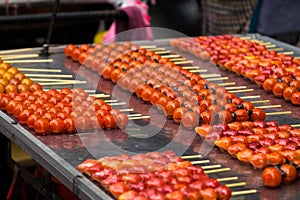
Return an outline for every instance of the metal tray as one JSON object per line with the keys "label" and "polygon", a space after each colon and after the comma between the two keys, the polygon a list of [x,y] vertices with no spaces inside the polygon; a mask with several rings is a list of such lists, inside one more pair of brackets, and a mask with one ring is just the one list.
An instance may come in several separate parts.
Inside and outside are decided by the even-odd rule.
{"label": "metal tray", "polygon": [[[98,184],[86,177],[76,170],[76,166],[87,158],[97,158],[125,153],[132,154],[153,151],[173,150],[179,154],[183,154],[188,155],[203,152],[204,147],[201,138],[191,130],[184,129],[178,125],[174,124],[172,120],[166,119],[162,113],[137,97],[119,89],[112,83],[99,77],[96,73],[82,67],[64,56],[62,51],[65,46],[59,46],[55,47],[50,47],[50,58],[54,59],[53,63],[33,64],[12,64],[16,67],[30,67],[62,69],[64,74],[73,74],[74,78],[81,79],[87,78],[88,84],[84,85],[76,85],[85,89],[97,89],[99,93],[102,92],[109,94],[114,93],[114,97],[120,101],[127,100],[129,107],[134,109],[134,112],[151,116],[151,121],[146,119],[131,122],[126,130],[115,129],[108,131],[91,132],[76,134],[69,134],[38,136],[26,126],[22,126],[15,122],[13,117],[0,112],[0,132],[23,149],[33,158],[82,199],[111,199],[113,198]],[[212,148],[205,158],[210,159],[210,164],[220,164],[224,167],[231,167],[230,171],[209,175],[215,178],[237,176],[239,177],[238,182],[245,181],[246,186],[232,188],[233,192],[248,189],[257,189],[258,193],[243,196],[233,197],[233,199],[299,199],[300,193],[298,189],[300,186],[300,180],[288,185],[284,183],[279,189],[268,189],[263,186],[261,180],[261,170],[254,170],[251,166],[242,164],[237,160],[220,151],[218,148]],[[253,92],[246,95],[260,95],[262,99],[269,99],[271,104],[280,104],[283,108],[275,109],[270,109],[270,111],[277,111],[290,110],[294,112],[290,115],[268,116],[266,120],[275,120],[282,124],[286,123],[291,124],[300,123],[299,108],[281,99],[275,98],[272,94],[267,94],[260,88],[256,85],[230,72],[221,71],[213,65],[202,61],[188,54],[172,48],[169,44],[169,39],[162,39],[153,41],[142,41],[136,42],[143,45],[150,44],[154,44],[158,47],[163,47],[194,61],[193,65],[198,65],[202,68],[208,69],[211,72],[219,72],[224,76],[228,76],[230,80],[234,81],[239,85],[245,85],[249,88],[254,88]],[[259,35],[249,35],[260,40],[271,42],[278,47],[283,47],[285,51],[294,51],[296,57],[300,55],[300,49],[274,40],[270,38]],[[33,53],[41,49],[33,49]]]}

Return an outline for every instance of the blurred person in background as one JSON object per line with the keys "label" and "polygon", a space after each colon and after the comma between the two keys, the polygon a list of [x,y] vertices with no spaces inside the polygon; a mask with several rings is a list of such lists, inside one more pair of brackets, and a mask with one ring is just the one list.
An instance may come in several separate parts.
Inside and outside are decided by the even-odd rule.
{"label": "blurred person in background", "polygon": [[279,40],[290,44],[295,45],[299,43],[300,29],[300,0],[259,0],[258,11],[257,9],[258,14],[256,32]]}
{"label": "blurred person in background", "polygon": [[248,33],[254,11],[257,5],[258,0],[201,0],[201,6],[203,15],[202,34],[205,35],[210,35],[231,34],[244,34]]}

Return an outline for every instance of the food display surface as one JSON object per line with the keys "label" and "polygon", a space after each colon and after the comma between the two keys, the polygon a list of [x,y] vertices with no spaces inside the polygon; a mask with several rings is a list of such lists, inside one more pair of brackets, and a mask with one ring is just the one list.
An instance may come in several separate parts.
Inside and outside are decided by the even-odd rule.
{"label": "food display surface", "polygon": [[[277,188],[268,188],[263,185],[262,178],[262,169],[254,169],[251,165],[242,163],[222,150],[209,144],[198,135],[193,128],[188,128],[177,124],[170,118],[166,118],[165,114],[150,103],[146,103],[140,98],[116,85],[112,81],[99,77],[97,73],[66,57],[63,51],[66,45],[50,47],[50,55],[39,59],[52,59],[52,62],[28,63],[11,62],[12,66],[20,69],[25,68],[53,69],[63,70],[59,73],[38,71],[23,71],[26,75],[42,85],[45,90],[65,88],[83,88],[93,94],[97,93],[102,98],[111,102],[112,107],[121,110],[128,115],[129,121],[127,127],[101,130],[80,131],[76,133],[48,134],[42,135],[37,133],[26,125],[20,125],[14,116],[1,111],[0,116],[0,132],[23,149],[32,157],[78,196],[82,199],[112,199],[116,198],[97,182],[80,172],[77,167],[88,159],[96,159],[123,154],[133,155],[138,154],[145,154],[149,152],[156,152],[173,151],[179,156],[196,155],[201,154],[202,158],[192,157],[193,158],[183,157],[183,159],[193,162],[198,166],[204,167],[205,171],[209,173],[209,177],[217,179],[234,177],[235,180],[221,181],[222,185],[228,184],[232,192],[258,190],[247,194],[232,195],[231,199],[299,199],[300,195],[299,189],[300,183],[298,179],[290,183],[283,183]],[[295,125],[300,123],[300,116],[299,107],[281,98],[276,98],[273,94],[268,93],[258,85],[234,73],[222,70],[209,62],[198,58],[193,55],[171,46],[170,39],[162,39],[149,42],[143,41],[134,43],[143,46],[155,45],[158,51],[170,51],[160,55],[177,54],[181,56],[173,59],[181,66],[200,66],[194,69],[196,74],[198,70],[208,70],[200,73],[204,78],[206,73],[211,82],[223,84],[228,83],[228,90],[235,91],[229,87],[241,86],[235,94],[247,101],[256,102],[255,107],[262,107],[267,114],[265,121],[277,121],[279,125],[286,124]],[[300,49],[260,35],[250,35],[250,38],[274,45],[283,52],[293,52],[293,56],[300,56]],[[37,79],[63,79],[65,74],[70,83],[43,81]],[[36,78],[34,74],[44,74],[45,77]],[[29,53],[39,53],[39,50],[32,49]],[[215,169],[220,169],[220,172],[214,172]],[[70,80],[76,80],[75,84]],[[217,79],[224,76],[224,79]]]}

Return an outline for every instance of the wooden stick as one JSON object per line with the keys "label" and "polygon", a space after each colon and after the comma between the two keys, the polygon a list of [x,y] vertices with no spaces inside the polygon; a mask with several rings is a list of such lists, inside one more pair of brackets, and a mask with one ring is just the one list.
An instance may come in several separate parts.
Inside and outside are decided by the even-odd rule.
{"label": "wooden stick", "polygon": [[290,52],[281,52],[278,54],[291,55],[295,53],[292,51],[288,51]]}
{"label": "wooden stick", "polygon": [[225,178],[219,178],[216,180],[220,182],[227,181],[238,180],[238,177],[227,177]]}
{"label": "wooden stick", "polygon": [[260,100],[256,101],[251,101],[249,102],[253,104],[260,103],[269,103],[271,101],[269,100]]}
{"label": "wooden stick", "polygon": [[[190,72],[195,73],[200,73],[207,72],[207,70],[197,69],[192,69],[194,70],[189,70]],[[203,77],[203,74],[201,74],[201,77]]]}
{"label": "wooden stick", "polygon": [[38,60],[10,60],[9,63],[36,63],[49,62],[53,62],[53,59],[38,59],[40,60],[36,59]]}
{"label": "wooden stick", "polygon": [[269,42],[260,41],[258,42],[262,45],[271,45],[273,43]]}
{"label": "wooden stick", "polygon": [[90,94],[90,96],[93,96],[97,98],[103,98],[110,97],[110,95],[104,94]]}
{"label": "wooden stick", "polygon": [[292,128],[300,127],[300,124],[295,124],[290,126],[294,127]]}
{"label": "wooden stick", "polygon": [[8,61],[9,63],[9,60],[14,59],[29,58],[35,58],[40,56],[37,54],[16,54],[14,55],[5,55],[1,56],[1,57],[3,61]]}
{"label": "wooden stick", "polygon": [[277,46],[275,44],[271,44],[269,45],[265,45],[266,48],[273,48]]}
{"label": "wooden stick", "polygon": [[31,78],[32,81],[41,82],[56,82],[71,81],[75,81],[77,80],[63,79],[48,79],[44,78],[46,79],[40,78]]}
{"label": "wooden stick", "polygon": [[201,166],[201,168],[205,169],[203,170],[208,169],[212,169],[219,168],[222,166],[220,165],[210,165],[206,166]]}
{"label": "wooden stick", "polygon": [[167,50],[164,48],[150,48],[146,50],[150,51],[158,51]]}
{"label": "wooden stick", "polygon": [[232,90],[227,92],[237,93],[250,92],[254,91],[252,90],[254,89],[246,89],[242,90]]}
{"label": "wooden stick", "polygon": [[184,58],[171,58],[173,59],[168,59],[173,62],[176,61],[183,61],[187,59]]}
{"label": "wooden stick", "polygon": [[226,77],[220,77],[218,78],[210,78],[205,80],[210,81],[214,81],[223,80],[227,80],[230,78]]}
{"label": "wooden stick", "polygon": [[74,75],[60,74],[25,74],[26,77],[49,77],[47,78],[51,77],[55,78],[53,77],[59,78],[57,77],[64,78],[72,78],[73,76]]}
{"label": "wooden stick", "polygon": [[219,77],[222,75],[218,74],[202,74],[201,77],[204,78],[208,78]]}
{"label": "wooden stick", "polygon": [[108,103],[109,105],[114,106],[122,105],[126,105],[126,102],[117,102],[115,103]]}
{"label": "wooden stick", "polygon": [[0,51],[0,54],[7,54],[21,52],[27,51],[31,51],[33,49],[31,48],[23,48],[21,49],[16,49],[8,50]]}
{"label": "wooden stick", "polygon": [[158,46],[154,45],[147,45],[143,46],[138,46],[141,48],[149,49],[150,48],[156,48]]}
{"label": "wooden stick", "polygon": [[95,93],[95,90],[84,90],[85,92],[90,93]]}
{"label": "wooden stick", "polygon": [[232,196],[242,195],[247,194],[252,194],[257,192],[257,190],[253,189],[251,190],[237,191],[233,191],[232,194]]}
{"label": "wooden stick", "polygon": [[165,58],[173,58],[182,57],[180,55],[176,54],[172,54],[168,55],[163,55],[160,57]]}
{"label": "wooden stick", "polygon": [[104,100],[104,102],[109,103],[114,103],[119,101],[115,99],[110,99],[108,100]]}
{"label": "wooden stick", "polygon": [[189,155],[185,156],[181,156],[181,158],[185,159],[196,158],[200,158],[203,156],[201,155]]}
{"label": "wooden stick", "polygon": [[204,171],[206,174],[215,173],[227,171],[230,171],[232,169],[230,168],[223,168],[219,169],[211,170],[206,170]]}
{"label": "wooden stick", "polygon": [[30,71],[45,72],[55,72],[58,73],[63,71],[60,69],[49,69],[35,68],[18,68],[19,71]]}
{"label": "wooden stick", "polygon": [[225,184],[227,187],[234,187],[245,186],[246,184],[246,182],[239,182],[239,183]]}
{"label": "wooden stick", "polygon": [[135,110],[131,108],[129,109],[119,109],[120,112],[130,112]]}
{"label": "wooden stick", "polygon": [[192,60],[185,60],[187,61],[182,61],[174,62],[175,65],[185,64],[189,64],[195,62]]}
{"label": "wooden stick", "polygon": [[148,119],[151,117],[149,116],[141,116],[137,117],[133,117],[127,118],[130,120],[144,119]]}
{"label": "wooden stick", "polygon": [[244,36],[242,37],[238,37],[245,40],[250,40],[251,38],[252,37]]}
{"label": "wooden stick", "polygon": [[202,164],[211,162],[208,160],[199,160],[197,161],[191,161],[191,162],[193,165],[198,164]]}
{"label": "wooden stick", "polygon": [[239,89],[244,89],[247,87],[245,86],[235,86],[231,87],[225,87],[226,90],[230,90]]}
{"label": "wooden stick", "polygon": [[40,85],[45,86],[50,86],[59,85],[63,85],[78,84],[85,84],[88,82],[86,81],[75,81],[71,80],[73,81],[69,81],[55,82],[51,82],[39,83]]}
{"label": "wooden stick", "polygon": [[255,95],[257,96],[253,95],[255,96],[243,96],[239,98],[246,99],[251,99],[260,98],[260,95]]}
{"label": "wooden stick", "polygon": [[268,50],[282,51],[284,49],[282,48],[273,48],[271,49]]}
{"label": "wooden stick", "polygon": [[257,108],[265,109],[268,108],[279,108],[282,106],[278,104],[276,105],[272,105],[260,106],[254,107]]}
{"label": "wooden stick", "polygon": [[233,82],[228,82],[226,83],[218,83],[219,86],[224,86],[235,85],[237,83]]}
{"label": "wooden stick", "polygon": [[126,116],[131,117],[138,117],[143,115],[139,113],[135,114],[129,114]]}
{"label": "wooden stick", "polygon": [[290,114],[293,112],[291,111],[284,111],[280,112],[276,112],[266,113],[267,116],[279,115]]}
{"label": "wooden stick", "polygon": [[167,54],[172,52],[170,51],[158,51],[154,53],[158,54]]}
{"label": "wooden stick", "polygon": [[[183,69],[189,69],[187,70],[192,69],[198,69],[201,67],[197,66],[182,66]],[[207,72],[208,70],[203,69],[202,68],[203,72]]]}

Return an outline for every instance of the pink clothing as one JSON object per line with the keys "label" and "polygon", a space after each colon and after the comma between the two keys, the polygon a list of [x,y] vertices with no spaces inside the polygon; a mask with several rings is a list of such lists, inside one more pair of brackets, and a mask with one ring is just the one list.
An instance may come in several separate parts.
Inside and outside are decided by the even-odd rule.
{"label": "pink clothing", "polygon": [[144,3],[139,0],[128,0],[118,9],[125,12],[128,17],[127,19],[116,19],[113,23],[108,31],[104,37],[104,42],[122,41],[129,40],[149,40],[153,39],[152,31],[150,25],[150,17],[148,14],[148,6]]}

